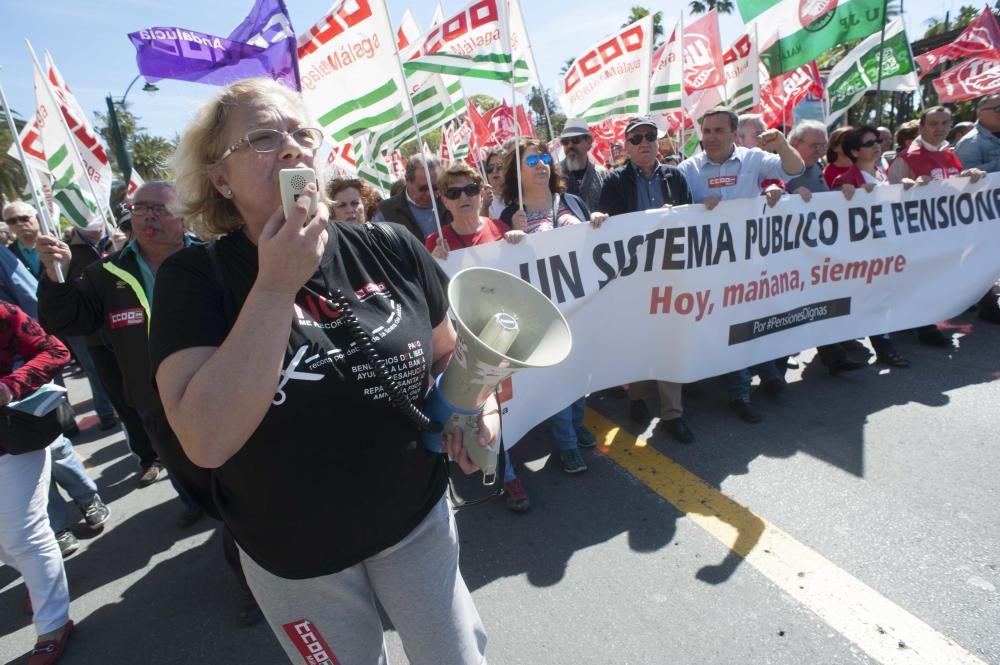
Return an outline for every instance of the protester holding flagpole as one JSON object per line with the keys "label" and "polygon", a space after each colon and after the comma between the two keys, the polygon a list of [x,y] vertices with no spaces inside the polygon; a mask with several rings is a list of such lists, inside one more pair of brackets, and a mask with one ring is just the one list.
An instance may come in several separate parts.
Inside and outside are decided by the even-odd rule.
{"label": "protester holding flagpole", "polygon": [[[379,604],[388,614],[412,663],[478,665],[484,661],[485,631],[459,569],[457,531],[445,494],[448,460],[416,443],[419,428],[389,400],[389,391],[420,401],[432,375],[446,366],[456,341],[447,313],[446,277],[430,254],[404,228],[328,222],[328,209],[315,185],[308,185],[287,219],[282,209],[278,171],[292,167],[321,169],[315,158],[322,132],[308,126],[309,116],[299,95],[268,79],[251,79],[228,86],[201,108],[180,141],[174,163],[180,211],[222,237],[213,246],[184,249],[162,265],[153,302],[150,353],[165,412],[186,454],[197,465],[211,470],[214,503],[238,542],[247,579],[287,657],[296,663],[306,656],[318,662],[379,663],[385,658]],[[374,378],[359,358],[344,351],[363,342],[378,358],[410,358],[404,365],[384,365],[388,378]],[[491,396],[479,421],[480,445],[492,443],[498,427],[498,407]],[[474,470],[459,436],[445,436],[445,447],[466,473]]]}

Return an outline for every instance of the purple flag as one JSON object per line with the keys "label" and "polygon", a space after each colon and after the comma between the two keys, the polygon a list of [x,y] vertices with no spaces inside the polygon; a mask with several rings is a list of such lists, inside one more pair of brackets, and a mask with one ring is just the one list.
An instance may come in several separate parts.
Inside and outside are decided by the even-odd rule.
{"label": "purple flag", "polygon": [[150,83],[166,78],[218,85],[225,85],[238,80],[258,76],[268,76],[296,90],[300,90],[296,38],[283,0],[256,0],[254,7],[240,25],[226,38],[179,28],[155,27],[128,34],[137,51],[137,64],[140,72]]}

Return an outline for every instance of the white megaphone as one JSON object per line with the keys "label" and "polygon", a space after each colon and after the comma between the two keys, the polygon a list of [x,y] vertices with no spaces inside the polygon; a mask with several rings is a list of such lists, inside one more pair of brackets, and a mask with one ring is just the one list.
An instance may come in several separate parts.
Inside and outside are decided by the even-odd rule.
{"label": "white megaphone", "polygon": [[[499,384],[520,369],[550,367],[565,359],[573,346],[571,331],[561,312],[547,297],[530,284],[508,273],[491,268],[473,267],[459,272],[451,279],[448,290],[450,304],[457,321],[457,338],[454,351],[445,372],[438,377],[422,408],[426,415],[443,426],[444,433],[459,428],[463,429],[463,441],[470,458],[484,472],[484,484],[491,485],[495,478],[499,441],[489,449],[478,444],[478,418],[484,403]],[[441,434],[426,432],[422,434],[424,447],[436,452],[443,452]]]}

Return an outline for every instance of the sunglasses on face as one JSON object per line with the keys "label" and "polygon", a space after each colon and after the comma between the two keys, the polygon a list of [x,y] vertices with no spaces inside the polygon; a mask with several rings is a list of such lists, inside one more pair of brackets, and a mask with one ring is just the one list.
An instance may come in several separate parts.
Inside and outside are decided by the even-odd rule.
{"label": "sunglasses on face", "polygon": [[476,183],[470,183],[462,187],[451,187],[443,191],[443,195],[448,199],[453,200],[458,200],[463,193],[470,198],[474,197],[480,194],[481,190],[481,186]]}
{"label": "sunglasses on face", "polygon": [[860,143],[860,148],[870,148],[881,143],[876,138],[871,140]]}
{"label": "sunglasses on face", "polygon": [[496,172],[500,172],[502,169],[502,165],[494,165],[486,167],[485,171],[488,175]]}
{"label": "sunglasses on face", "polygon": [[579,136],[575,136],[577,137],[573,137],[565,138],[561,139],[561,143],[564,147],[570,145],[570,144],[577,145],[584,141],[585,137]]}
{"label": "sunglasses on face", "polygon": [[158,217],[170,216],[170,213],[166,206],[162,204],[135,203],[132,207],[133,215],[147,216],[154,215]]}
{"label": "sunglasses on face", "polygon": [[657,134],[655,131],[651,131],[641,134],[635,134],[628,138],[629,143],[635,146],[639,146],[644,140],[654,144],[657,139]]}
{"label": "sunglasses on face", "polygon": [[27,223],[31,218],[31,216],[25,215],[19,215],[3,220],[9,225],[13,225],[23,223]]}
{"label": "sunglasses on face", "polygon": [[528,167],[534,167],[540,162],[546,165],[551,165],[553,162],[552,156],[547,152],[541,152],[541,153],[529,155],[525,158],[525,162]]}
{"label": "sunglasses on face", "polygon": [[220,162],[234,152],[247,145],[256,152],[263,153],[272,152],[278,150],[287,137],[291,136],[300,147],[307,149],[315,149],[322,143],[323,135],[321,130],[314,128],[301,128],[288,132],[267,128],[263,128],[250,131],[239,141],[228,148],[218,160]]}

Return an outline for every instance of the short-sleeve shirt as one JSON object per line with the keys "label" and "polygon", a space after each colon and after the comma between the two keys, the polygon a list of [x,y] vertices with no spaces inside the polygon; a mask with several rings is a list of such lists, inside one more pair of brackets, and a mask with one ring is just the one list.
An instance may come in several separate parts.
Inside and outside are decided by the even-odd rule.
{"label": "short-sleeve shirt", "polygon": [[[471,234],[458,234],[452,225],[446,226],[443,230],[445,241],[449,250],[455,250],[496,241],[502,239],[505,233],[511,230],[506,223],[496,219],[480,217],[482,223],[479,229]],[[425,239],[425,246],[430,252],[437,246],[438,238],[438,233],[435,231]]]}
{"label": "short-sleeve shirt", "polygon": [[756,148],[749,149],[735,144],[733,152],[727,160],[721,164],[712,162],[704,152],[684,160],[677,168],[683,173],[691,190],[693,203],[701,203],[707,198],[717,196],[724,200],[760,197],[763,181],[770,179],[790,180],[793,176],[783,170],[779,156]]}
{"label": "short-sleeve shirt", "polygon": [[[396,381],[417,405],[426,391],[432,358],[432,331],[447,314],[446,274],[407,229],[394,224],[404,251],[369,225],[334,222],[329,225],[329,240],[318,269],[296,296],[294,311],[273,313],[293,319],[277,392],[261,423],[242,448],[213,473],[213,495],[217,508],[243,550],[264,568],[281,577],[304,579],[333,573],[355,564],[396,543],[420,523],[443,494],[447,480],[446,456],[432,453],[420,445],[417,428],[392,404],[345,324],[343,312],[328,295],[340,288]],[[158,271],[149,346],[154,372],[165,358],[185,348],[222,345],[233,324],[226,318],[226,300],[205,247],[190,247],[171,256]],[[217,241],[216,251],[225,284],[237,309],[242,306],[257,275],[257,247],[239,230]]]}

